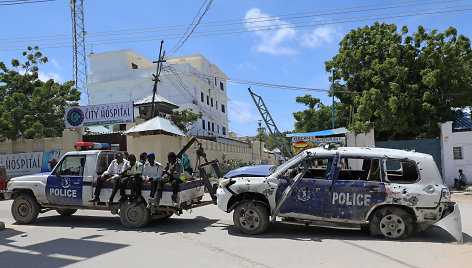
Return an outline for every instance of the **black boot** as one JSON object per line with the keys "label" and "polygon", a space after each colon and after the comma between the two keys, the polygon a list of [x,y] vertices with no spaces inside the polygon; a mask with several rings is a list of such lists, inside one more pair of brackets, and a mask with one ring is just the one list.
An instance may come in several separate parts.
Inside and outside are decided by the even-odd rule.
{"label": "black boot", "polygon": [[89,202],[93,203],[98,202],[100,202],[99,196],[95,196],[94,198],[88,201]]}

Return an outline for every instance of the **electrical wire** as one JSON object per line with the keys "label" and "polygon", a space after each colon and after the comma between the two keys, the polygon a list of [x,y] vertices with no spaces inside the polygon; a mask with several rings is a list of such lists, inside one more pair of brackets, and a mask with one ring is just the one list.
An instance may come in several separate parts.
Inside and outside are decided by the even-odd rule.
{"label": "electrical wire", "polygon": [[[433,4],[464,1],[465,0],[451,0],[447,1],[441,1],[403,5],[399,5],[391,7],[386,7],[370,9],[348,11],[342,12],[321,14],[326,11],[318,11],[288,14],[273,16],[267,16],[244,19],[238,19],[217,21],[205,23],[201,22],[200,24],[211,24],[209,25],[203,25],[199,28],[208,27],[214,27],[246,23],[254,23],[272,21],[280,21],[279,17],[304,14],[312,14],[308,16],[292,17],[285,18],[287,20],[305,17],[311,17],[323,15],[328,15],[348,13],[353,13],[385,9],[390,9],[404,7],[416,6]],[[165,26],[123,30],[114,30],[91,33],[87,33],[87,37],[132,34],[150,32],[166,31],[189,28],[193,23],[189,25]],[[46,36],[7,38],[0,38],[1,43],[6,43],[19,42],[23,39],[27,39],[23,42],[46,40],[70,39],[70,35],[50,35]],[[389,4],[385,4],[365,6],[346,8],[327,10],[328,11],[345,10],[366,7],[372,7],[390,5],[395,4],[391,3]],[[418,0],[414,1],[409,1],[397,2],[400,3],[423,2],[426,0]],[[234,21],[239,21],[235,23],[221,24],[223,22],[232,22]],[[154,30],[156,29],[163,29],[161,30]],[[8,40],[7,42],[1,40]],[[183,28],[180,26],[186,26]]]}
{"label": "electrical wire", "polygon": [[[269,31],[283,29],[303,28],[324,25],[340,24],[364,21],[387,19],[418,16],[427,15],[448,13],[457,12],[468,11],[472,10],[472,7],[467,9],[446,10],[444,11],[430,12],[414,14],[410,14],[394,16],[381,17],[362,19],[350,20],[337,22],[317,23],[309,22],[302,25],[292,25],[292,24],[282,27],[274,27],[273,25],[267,26],[255,27],[251,30],[247,30],[247,28],[241,29],[230,29],[231,31],[227,31],[228,29],[214,31],[200,32],[196,32],[200,35],[192,35],[192,37],[196,37],[213,36],[234,34],[252,32]],[[150,38],[127,41],[123,41],[127,38],[114,39],[117,40],[122,40],[120,41],[113,41],[113,39],[101,40],[102,41],[110,41],[108,42],[90,42],[87,44],[92,45],[115,44],[124,43],[145,42],[152,41],[161,40],[163,36],[156,38]],[[71,47],[71,45],[68,41],[63,43],[38,44],[42,49],[55,48],[67,47]],[[4,46],[0,48],[0,51],[9,51],[22,50],[24,46]],[[169,37],[165,39],[175,39],[179,37]],[[15,48],[13,49],[1,49],[2,48]],[[175,36],[174,34],[169,36]]]}
{"label": "electrical wire", "polygon": [[2,1],[0,2],[0,6],[9,6],[16,5],[31,4],[40,3],[56,1],[57,0],[29,0],[25,1]]}

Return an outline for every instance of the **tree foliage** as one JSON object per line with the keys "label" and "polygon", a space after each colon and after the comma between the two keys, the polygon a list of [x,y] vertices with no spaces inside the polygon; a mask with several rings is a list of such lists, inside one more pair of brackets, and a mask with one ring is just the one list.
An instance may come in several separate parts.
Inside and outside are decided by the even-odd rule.
{"label": "tree foliage", "polygon": [[8,139],[13,140],[24,138],[56,137],[61,135],[65,126],[64,121],[64,111],[66,106],[74,106],[80,98],[80,92],[73,88],[74,82],[72,81],[60,84],[51,79],[45,82],[41,81],[38,77],[39,65],[48,61],[47,57],[44,57],[37,47],[28,47],[27,51],[23,52],[23,61],[16,59],[12,59],[10,69],[4,62],[0,62],[0,140]]}
{"label": "tree foliage", "polygon": [[[339,53],[329,61],[325,62],[326,72],[335,69],[335,95],[344,105],[352,105],[354,110],[350,129],[361,132],[375,128],[376,138],[381,140],[437,137],[439,130],[438,123],[452,119],[453,107],[464,107],[471,104],[472,96],[472,54],[470,39],[460,34],[452,26],[443,32],[436,30],[427,30],[420,25],[416,32],[410,35],[405,25],[400,32],[394,24],[375,23],[371,26],[351,30],[340,43]],[[346,94],[339,91],[359,92],[361,94]]]}
{"label": "tree foliage", "polygon": [[200,112],[197,114],[193,113],[192,110],[187,108],[181,111],[174,111],[172,115],[170,117],[171,121],[181,130],[186,134],[187,134],[189,130],[188,127],[195,123],[198,119],[202,118],[203,114]]}
{"label": "tree foliage", "polygon": [[[307,94],[306,96],[296,98],[296,102],[306,105],[308,109],[292,114],[296,120],[295,125],[295,132],[311,132],[329,129],[332,129],[332,105],[324,105],[319,99]],[[335,102],[335,127],[344,127],[348,125],[349,121],[349,106],[343,103]]]}

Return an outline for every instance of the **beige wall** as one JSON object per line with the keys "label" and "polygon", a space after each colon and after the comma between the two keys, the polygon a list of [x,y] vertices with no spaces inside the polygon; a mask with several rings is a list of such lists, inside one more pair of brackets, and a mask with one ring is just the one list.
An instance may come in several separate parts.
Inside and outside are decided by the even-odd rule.
{"label": "beige wall", "polygon": [[[164,135],[150,135],[140,136],[135,134],[134,136],[128,136],[127,143],[128,152],[138,156],[142,152],[153,152],[157,155],[155,160],[163,164],[167,163],[167,155],[169,152],[173,152],[177,153],[190,139],[190,137],[183,137]],[[241,159],[245,162],[254,161],[252,162],[260,163],[261,155],[260,157],[259,143],[253,143],[251,147],[245,148],[247,147],[226,144],[222,143],[204,140],[199,140],[202,144],[209,161],[216,159],[222,161],[224,154],[226,159],[234,158]],[[197,158],[196,153],[197,145],[195,142],[186,152],[192,160],[192,164],[194,164]],[[262,159],[267,160],[269,164],[276,164],[275,155],[262,152]]]}
{"label": "beige wall", "polygon": [[14,141],[10,141],[0,142],[0,154],[14,154],[21,153],[40,152],[56,150],[63,150],[63,137],[57,137],[55,138],[31,139],[20,140]]}

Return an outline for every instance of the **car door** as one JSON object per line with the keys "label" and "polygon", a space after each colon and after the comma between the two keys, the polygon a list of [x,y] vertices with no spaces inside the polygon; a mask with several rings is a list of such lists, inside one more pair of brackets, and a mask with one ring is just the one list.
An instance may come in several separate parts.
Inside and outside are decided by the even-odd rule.
{"label": "car door", "polygon": [[[297,218],[301,218],[313,216],[315,217],[326,218],[330,217],[330,205],[332,185],[332,180],[333,174],[331,173],[333,160],[333,157],[316,157],[303,162],[293,168],[291,176],[286,177],[293,177],[297,174],[297,170],[299,171],[307,165],[311,166],[305,171],[303,176],[293,190],[290,195],[280,207],[279,214],[283,214]],[[292,182],[292,178],[282,179],[283,186],[281,190],[283,192]]]}
{"label": "car door", "polygon": [[337,168],[338,170],[333,182],[333,192],[331,202],[331,218],[359,221],[363,221],[367,210],[378,203],[384,202],[386,197],[386,191],[384,183],[381,181],[382,171],[381,159],[375,158],[347,157],[341,157]]}
{"label": "car door", "polygon": [[50,204],[67,205],[82,205],[82,191],[86,157],[85,155],[70,155],[64,157],[61,161],[47,178],[46,193],[47,200]]}

